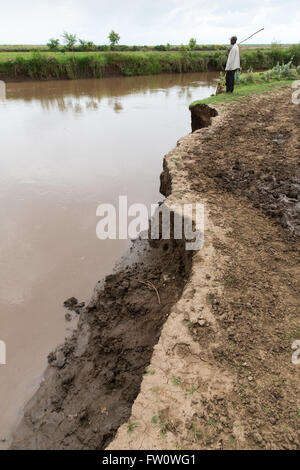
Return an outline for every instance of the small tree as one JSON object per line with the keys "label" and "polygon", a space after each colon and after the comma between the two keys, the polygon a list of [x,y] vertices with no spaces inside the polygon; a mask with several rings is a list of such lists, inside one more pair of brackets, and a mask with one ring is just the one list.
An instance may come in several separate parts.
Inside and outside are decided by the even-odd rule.
{"label": "small tree", "polygon": [[87,44],[87,49],[90,50],[96,50],[97,48],[97,47],[92,41],[88,41]]}
{"label": "small tree", "polygon": [[47,44],[47,48],[48,47],[50,51],[57,51],[59,48],[60,44],[59,39],[57,39],[51,38]]}
{"label": "small tree", "polygon": [[96,45],[91,41],[87,41],[82,39],[78,39],[79,45],[79,49],[83,51],[92,51],[96,49]]}
{"label": "small tree", "polygon": [[197,42],[195,38],[191,38],[189,42],[189,48],[191,51],[195,49],[197,44]]}
{"label": "small tree", "polygon": [[119,33],[118,35],[113,29],[110,33],[108,39],[109,37],[110,45],[113,47],[119,43],[120,39]]}
{"label": "small tree", "polygon": [[182,55],[187,55],[188,51],[186,46],[182,44],[181,44],[179,48],[179,52],[180,51]]}
{"label": "small tree", "polygon": [[79,41],[80,49],[86,51],[84,50],[88,50],[88,48],[87,41],[86,41],[82,39],[77,40]]}
{"label": "small tree", "polygon": [[71,34],[66,32],[65,31],[63,35],[62,35],[65,45],[68,50],[74,50],[74,47],[77,41],[77,37],[76,34]]}

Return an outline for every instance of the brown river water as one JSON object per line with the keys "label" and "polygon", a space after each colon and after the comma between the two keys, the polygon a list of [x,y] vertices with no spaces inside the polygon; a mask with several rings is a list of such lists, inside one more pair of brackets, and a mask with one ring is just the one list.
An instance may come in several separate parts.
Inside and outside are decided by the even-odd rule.
{"label": "brown river water", "polygon": [[162,167],[163,156],[176,145],[176,140],[190,132],[190,116],[188,105],[194,100],[210,96],[216,89],[216,73],[196,73],[94,80],[12,83],[6,84],[6,96],[0,97],[0,273],[0,340],[6,342],[6,365],[0,365],[0,448],[7,448],[12,430],[22,415],[23,406],[38,387],[47,363],[47,354],[63,341],[71,327],[65,320],[64,299],[73,296],[84,302],[88,299],[96,282],[111,271],[115,262],[127,249],[128,241],[99,241],[96,236],[96,208],[101,203],[117,204],[119,195],[127,195],[129,204],[137,202],[149,205],[163,199],[159,192],[159,177]]}

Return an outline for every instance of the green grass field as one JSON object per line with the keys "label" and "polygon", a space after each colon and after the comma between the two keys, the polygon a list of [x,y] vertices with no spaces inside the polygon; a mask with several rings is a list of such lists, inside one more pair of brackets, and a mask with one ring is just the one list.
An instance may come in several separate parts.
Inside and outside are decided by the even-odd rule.
{"label": "green grass field", "polygon": [[205,71],[210,69],[215,70],[221,70],[224,62],[224,53],[220,52],[211,53],[191,52],[180,53],[176,52],[79,52],[53,53],[43,52],[21,53],[2,53],[0,55],[0,79],[6,79],[28,78],[38,80],[66,78],[70,79],[85,78],[99,78],[110,75],[124,75],[122,76],[157,74],[162,73],[175,73]]}
{"label": "green grass field", "polygon": [[[0,45],[0,52],[12,52],[17,51],[24,52],[31,51],[36,49],[43,50],[49,53],[49,49],[47,45]],[[285,49],[290,47],[294,44],[282,44],[278,45],[274,44],[246,44],[246,43],[240,46],[242,50],[253,50],[257,49],[266,50],[277,47],[283,48]],[[225,44],[221,45],[197,45],[197,49],[210,50],[217,50],[225,47],[229,47],[229,44]],[[155,46],[116,46],[116,49],[124,47],[128,48],[128,51],[133,51],[132,48],[138,48],[139,51],[147,49],[150,51],[154,49]],[[170,51],[177,51],[183,46],[176,45],[170,46]],[[109,48],[109,46],[95,46],[98,47],[105,47]],[[79,48],[76,45],[75,48]]]}
{"label": "green grass field", "polygon": [[[181,52],[179,50],[163,51],[156,51],[149,48],[149,50],[129,51],[101,51],[78,51],[78,50],[66,52],[50,52],[46,45],[25,45],[27,46],[19,45],[0,45],[0,61],[21,56],[28,58],[33,51],[38,51],[49,56],[53,56],[58,58],[70,55],[76,54],[76,56],[80,56],[88,54],[107,54],[111,53],[113,54],[117,53],[132,54],[160,54],[162,55],[177,54]],[[277,55],[281,53],[277,51],[284,51],[292,47],[297,47],[297,45],[283,45],[276,47],[269,45],[242,45],[240,47],[241,55],[245,55],[249,52],[257,51],[264,52],[276,51]],[[216,52],[219,53],[226,53],[226,51],[218,50],[214,50],[193,51],[196,53],[206,54],[208,53],[212,54]],[[202,46],[208,48],[217,46],[208,46]],[[230,47],[228,45],[224,47]]]}
{"label": "green grass field", "polygon": [[227,103],[235,101],[243,101],[247,96],[255,94],[259,94],[269,92],[279,87],[283,87],[290,86],[293,80],[281,80],[272,83],[240,85],[236,86],[235,90],[233,94],[222,94],[208,98],[204,100],[195,102],[190,105],[191,108],[197,104],[216,104]]}
{"label": "green grass field", "polygon": [[[220,71],[224,70],[227,58],[227,52],[223,50],[205,51],[190,51],[183,49],[177,52],[155,51],[121,52],[114,51],[100,52],[53,52],[35,50],[31,52],[0,52],[0,79],[8,79],[12,80],[25,79],[41,80],[60,79],[96,78],[112,75],[119,75],[124,76],[169,73],[199,72],[210,71]],[[285,48],[255,49],[257,50],[242,49],[241,56],[241,64],[243,69],[267,70],[279,63],[286,63],[292,60],[295,66],[300,65],[300,45]]]}
{"label": "green grass field", "polygon": [[[290,72],[270,71],[262,73],[248,73],[241,76],[241,83],[236,84],[234,92],[231,94],[222,93],[218,95],[214,95],[206,99],[191,103],[190,108],[194,107],[195,105],[202,104],[212,105],[217,104],[228,103],[236,101],[244,101],[249,95],[260,94],[270,92],[279,87],[290,87],[294,80],[300,80],[300,71],[298,66],[298,69],[290,69]],[[224,87],[224,77],[221,82]]]}
{"label": "green grass field", "polygon": [[[65,52],[64,53],[60,52],[53,52],[45,51],[41,48],[40,53],[43,57],[54,57],[58,60],[64,60],[65,57],[73,57],[75,53],[75,57],[80,57],[88,55],[95,55],[100,56],[104,54],[109,54],[109,51],[108,53],[96,52]],[[33,56],[33,51],[31,52],[23,52],[19,51],[21,52],[0,52],[0,62],[3,62],[10,59],[15,59],[19,57],[21,57],[25,59],[29,59]],[[111,52],[112,55],[115,52]]]}

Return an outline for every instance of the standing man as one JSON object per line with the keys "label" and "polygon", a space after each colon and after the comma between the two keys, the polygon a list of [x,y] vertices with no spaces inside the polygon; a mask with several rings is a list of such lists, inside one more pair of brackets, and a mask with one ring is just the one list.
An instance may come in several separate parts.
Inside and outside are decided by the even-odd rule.
{"label": "standing man", "polygon": [[231,43],[232,47],[229,53],[229,54],[226,66],[226,92],[229,93],[233,93],[234,89],[235,75],[236,70],[240,69],[240,57],[239,48],[237,44],[237,38],[238,37],[234,36],[231,39]]}

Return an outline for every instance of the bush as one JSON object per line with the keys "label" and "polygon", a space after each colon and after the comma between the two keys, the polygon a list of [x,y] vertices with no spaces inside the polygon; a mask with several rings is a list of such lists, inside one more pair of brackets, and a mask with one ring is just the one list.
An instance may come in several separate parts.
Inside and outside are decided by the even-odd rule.
{"label": "bush", "polygon": [[280,65],[278,62],[277,64],[271,71],[272,76],[279,80],[283,78],[293,78],[294,74],[294,72],[292,68],[292,60],[286,64]]}
{"label": "bush", "polygon": [[97,50],[100,51],[104,52],[109,51],[109,46],[107,45],[101,45],[97,47]]}
{"label": "bush", "polygon": [[254,83],[255,81],[255,76],[251,67],[246,74],[243,74],[239,73],[237,77],[237,83],[240,84],[245,84]]}
{"label": "bush", "polygon": [[197,46],[197,42],[195,38],[191,38],[189,42],[189,48],[191,51],[195,50],[196,46]]}
{"label": "bush", "polygon": [[300,65],[300,44],[292,46],[291,46],[288,51],[288,55],[289,53],[291,60],[293,57],[293,64],[296,66]]}
{"label": "bush", "polygon": [[86,51],[88,50],[87,41],[80,39],[79,40],[79,44],[80,44],[76,49],[80,51]]}
{"label": "bush", "polygon": [[166,51],[166,46],[164,45],[156,45],[158,46],[154,46],[153,49],[153,50],[158,51]]}
{"label": "bush", "polygon": [[57,39],[51,38],[47,44],[47,48],[48,47],[50,51],[58,51],[59,49],[60,44],[59,39]]}
{"label": "bush", "polygon": [[117,33],[113,30],[112,30],[109,35],[108,37],[110,42],[110,44],[112,47],[116,46],[119,42],[120,41],[120,37],[118,33]]}
{"label": "bush", "polygon": [[72,34],[65,32],[64,32],[62,36],[65,44],[65,46],[67,50],[73,50],[75,45],[77,41],[77,37],[76,34]]}

